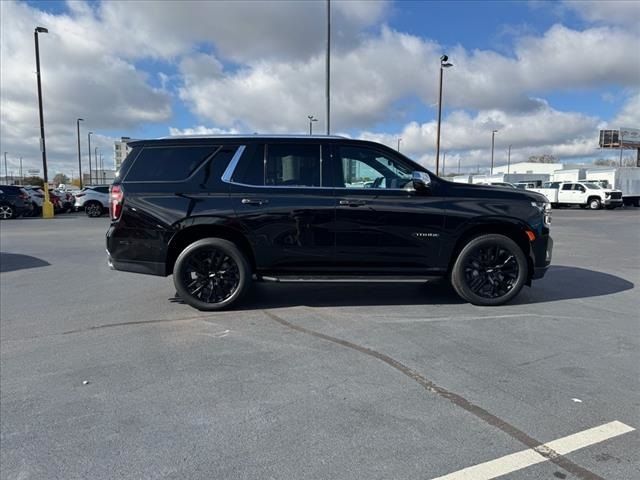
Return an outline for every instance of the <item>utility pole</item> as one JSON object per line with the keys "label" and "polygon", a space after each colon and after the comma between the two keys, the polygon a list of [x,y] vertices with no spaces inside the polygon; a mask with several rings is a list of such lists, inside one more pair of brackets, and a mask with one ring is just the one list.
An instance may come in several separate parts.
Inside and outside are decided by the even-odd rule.
{"label": "utility pole", "polygon": [[326,12],[327,34],[326,57],[326,126],[326,135],[330,135],[330,56],[331,34],[330,21],[331,17],[330,10],[330,0],[326,0]]}
{"label": "utility pole", "polygon": [[491,167],[490,174],[493,175],[494,161],[494,153],[495,133],[499,132],[497,130],[492,130],[492,140],[491,159]]}
{"label": "utility pole", "polygon": [[446,156],[446,152],[443,152],[443,156],[442,169],[442,174],[444,177],[445,173],[445,166]]}
{"label": "utility pole", "polygon": [[53,204],[51,203],[49,195],[48,182],[47,160],[46,155],[45,135],[43,113],[43,108],[41,84],[39,49],[38,33],[48,33],[48,29],[41,27],[36,27],[34,31],[36,66],[37,85],[39,110],[40,132],[40,144],[41,148],[43,165],[44,195],[42,210],[43,218],[53,218],[54,214]]}
{"label": "utility pole", "polygon": [[458,174],[460,174],[460,156],[458,156]]}
{"label": "utility pole", "polygon": [[4,152],[4,158],[5,176],[5,182],[8,183],[8,177],[7,160],[7,152]]}
{"label": "utility pole", "polygon": [[19,169],[20,175],[20,184],[23,185],[24,185],[23,169],[22,166],[22,155],[20,158],[20,171]]}
{"label": "utility pole", "polygon": [[83,188],[82,179],[81,157],[80,133],[80,129],[79,125],[81,121],[85,120],[81,118],[77,118],[77,138],[78,160],[79,169],[80,181],[80,185],[79,185],[81,189]]}
{"label": "utility pole", "polygon": [[[98,147],[96,146],[94,150],[94,158],[96,165],[97,168],[98,166],[98,155],[97,150],[98,152]],[[91,175],[91,173],[89,174]],[[89,177],[91,178],[93,177]]]}
{"label": "utility pole", "polygon": [[507,174],[511,173],[510,172],[510,156],[512,145],[509,145],[508,150],[508,163]]}
{"label": "utility pole", "polygon": [[89,167],[89,185],[93,184],[92,183],[92,171],[91,150],[91,141],[90,143],[91,135],[94,133],[90,131],[89,133],[88,131],[88,147]]}
{"label": "utility pole", "polygon": [[397,151],[400,152],[400,144],[402,140],[402,138],[398,138],[397,141]]}

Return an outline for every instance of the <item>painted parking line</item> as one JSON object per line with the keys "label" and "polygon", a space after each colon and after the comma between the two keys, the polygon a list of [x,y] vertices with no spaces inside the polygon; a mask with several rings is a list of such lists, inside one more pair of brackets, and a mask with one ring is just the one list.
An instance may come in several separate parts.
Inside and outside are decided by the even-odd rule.
{"label": "painted parking line", "polygon": [[477,465],[473,466],[433,479],[434,480],[488,480],[547,461],[552,456],[565,455],[574,451],[635,430],[634,428],[618,421],[614,421],[543,444],[533,449],[528,449]]}

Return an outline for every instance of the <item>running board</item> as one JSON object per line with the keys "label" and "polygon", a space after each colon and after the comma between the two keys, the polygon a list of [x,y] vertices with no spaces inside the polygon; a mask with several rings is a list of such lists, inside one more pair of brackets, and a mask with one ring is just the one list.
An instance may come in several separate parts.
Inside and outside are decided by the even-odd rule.
{"label": "running board", "polygon": [[259,281],[285,283],[392,283],[421,283],[440,278],[439,276],[352,276],[298,276],[294,275],[290,276],[266,276],[256,275],[255,279]]}

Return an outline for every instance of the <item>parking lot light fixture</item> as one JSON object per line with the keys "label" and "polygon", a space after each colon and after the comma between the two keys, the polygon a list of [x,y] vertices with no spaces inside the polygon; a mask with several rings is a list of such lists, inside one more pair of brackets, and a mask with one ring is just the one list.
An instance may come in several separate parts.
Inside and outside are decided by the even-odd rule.
{"label": "parking lot light fixture", "polygon": [[449,68],[453,66],[453,64],[448,62],[448,56],[443,54],[440,58],[439,92],[438,111],[437,133],[436,144],[436,175],[438,175],[439,167],[440,138],[441,123],[442,103],[443,81],[443,72],[445,68]]}
{"label": "parking lot light fixture", "polygon": [[312,115],[308,115],[307,117],[309,120],[309,135],[312,135],[312,122],[316,122],[319,120]]}
{"label": "parking lot light fixture", "polygon": [[45,138],[42,95],[39,50],[39,33],[48,33],[48,29],[41,27],[36,27],[34,31],[35,54],[36,60],[36,72],[39,110],[40,132],[40,145],[41,149],[43,166],[44,194],[42,209],[43,218],[53,218],[54,214],[53,204],[51,202],[49,197],[47,164]]}

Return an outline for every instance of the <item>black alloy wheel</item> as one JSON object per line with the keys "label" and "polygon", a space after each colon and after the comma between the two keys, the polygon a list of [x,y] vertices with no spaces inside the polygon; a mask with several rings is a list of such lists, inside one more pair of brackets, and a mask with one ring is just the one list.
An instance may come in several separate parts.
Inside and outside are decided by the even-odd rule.
{"label": "black alloy wheel", "polygon": [[210,311],[226,308],[237,301],[247,289],[251,278],[250,268],[244,256],[234,244],[226,240],[214,238],[209,238],[195,242],[187,247],[179,256],[175,264],[173,273],[175,286],[181,298],[197,309]]}
{"label": "black alloy wheel", "polygon": [[473,304],[490,306],[503,304],[518,294],[525,282],[528,274],[528,266],[526,258],[521,248],[511,239],[505,236],[496,234],[488,234],[473,238],[462,250],[453,267],[451,278],[453,287],[461,297]]}

